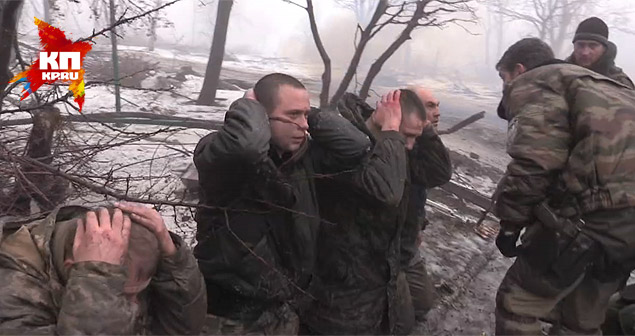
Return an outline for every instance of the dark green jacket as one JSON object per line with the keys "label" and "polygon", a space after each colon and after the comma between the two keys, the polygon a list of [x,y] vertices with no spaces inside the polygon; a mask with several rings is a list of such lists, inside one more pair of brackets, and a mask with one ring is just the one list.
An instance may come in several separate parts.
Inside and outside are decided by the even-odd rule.
{"label": "dark green jacket", "polygon": [[415,260],[415,256],[418,252],[419,247],[417,243],[419,234],[427,225],[425,206],[427,202],[427,189],[429,189],[440,186],[450,181],[452,174],[452,167],[449,152],[432,126],[429,126],[416,140],[414,148],[408,154],[410,169],[412,173],[412,178],[414,182],[411,187],[409,200],[408,213],[401,237],[401,244],[402,264],[404,267]]}
{"label": "dark green jacket", "polygon": [[46,218],[26,224],[15,232],[4,236],[0,247],[0,334],[58,335],[81,334],[127,335],[134,334],[199,334],[205,321],[206,294],[203,280],[191,251],[177,235],[171,235],[178,249],[175,255],[163,258],[147,289],[141,292],[136,303],[126,298],[123,289],[127,277],[124,267],[101,262],[79,262],[74,264],[68,272],[64,270],[64,244],[61,237],[74,235],[75,218],[87,210],[77,207],[64,207],[54,211]]}
{"label": "dark green jacket", "polygon": [[310,290],[317,299],[301,320],[314,332],[322,334],[380,334],[407,333],[412,326],[412,321],[405,322],[406,316],[413,313],[406,292],[405,276],[400,277],[399,236],[405,219],[408,195],[405,191],[409,187],[408,166],[404,137],[398,132],[380,132],[372,135],[363,122],[372,113],[372,109],[356,97],[348,93],[338,105],[339,112],[371,137],[374,145],[372,150],[357,169],[346,174],[322,177],[316,181],[322,219],[318,244],[318,263],[315,277]]}
{"label": "dark green jacket", "polygon": [[201,208],[196,215],[198,228],[195,252],[208,287],[209,303],[208,312],[231,319],[252,321],[260,316],[263,311],[284,303],[297,305],[308,298],[300,290],[307,287],[314,269],[316,244],[320,218],[314,183],[315,175],[335,173],[354,167],[367,152],[370,146],[369,138],[336,114],[311,113],[309,117],[309,132],[311,137],[296,155],[281,157],[269,147],[270,128],[265,110],[258,102],[240,98],[228,109],[222,129],[201,139],[195,150],[194,161],[199,174]]}

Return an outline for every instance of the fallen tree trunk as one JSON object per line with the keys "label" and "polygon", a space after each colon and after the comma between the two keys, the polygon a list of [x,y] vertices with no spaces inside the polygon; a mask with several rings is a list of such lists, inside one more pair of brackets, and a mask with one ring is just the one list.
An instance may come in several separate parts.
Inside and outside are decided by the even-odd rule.
{"label": "fallen tree trunk", "polygon": [[485,111],[481,111],[481,112],[475,114],[469,117],[449,128],[445,130],[440,130],[438,133],[439,135],[450,134],[455,132],[481,119],[485,117]]}
{"label": "fallen tree trunk", "polygon": [[[223,126],[223,121],[216,121],[182,117],[159,115],[151,113],[133,112],[123,112],[119,113],[98,113],[92,114],[70,115],[61,116],[62,122],[85,122],[89,123],[93,122],[98,123],[138,124],[176,127],[197,128],[211,130],[216,130]],[[27,118],[23,119],[17,119],[0,121],[0,127],[24,125],[28,125],[32,123],[32,119]]]}
{"label": "fallen tree trunk", "polygon": [[489,209],[491,205],[491,199],[475,191],[451,181],[443,185],[440,188],[450,193],[451,193],[464,200],[474,204],[485,210]]}

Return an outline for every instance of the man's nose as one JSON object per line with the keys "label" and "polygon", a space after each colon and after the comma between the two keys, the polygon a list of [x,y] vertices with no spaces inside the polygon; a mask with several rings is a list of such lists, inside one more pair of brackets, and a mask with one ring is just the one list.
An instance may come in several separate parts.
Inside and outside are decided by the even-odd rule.
{"label": "man's nose", "polygon": [[299,121],[297,124],[300,129],[304,131],[306,131],[309,129],[308,120],[306,116],[303,116]]}

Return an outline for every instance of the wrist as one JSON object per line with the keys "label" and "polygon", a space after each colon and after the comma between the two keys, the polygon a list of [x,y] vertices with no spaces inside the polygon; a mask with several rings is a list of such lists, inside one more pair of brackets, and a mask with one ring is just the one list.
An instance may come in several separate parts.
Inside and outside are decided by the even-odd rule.
{"label": "wrist", "polygon": [[399,124],[394,124],[386,123],[388,124],[381,125],[381,131],[399,131]]}
{"label": "wrist", "polygon": [[166,230],[162,236],[161,242],[160,245],[162,256],[167,257],[174,255],[177,251],[177,249],[168,231]]}

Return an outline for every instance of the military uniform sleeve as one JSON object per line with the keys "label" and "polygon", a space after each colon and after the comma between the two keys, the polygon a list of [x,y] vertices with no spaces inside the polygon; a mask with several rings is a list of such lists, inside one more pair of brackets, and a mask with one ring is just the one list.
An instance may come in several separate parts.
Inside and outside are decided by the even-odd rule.
{"label": "military uniform sleeve", "polygon": [[244,164],[259,162],[266,156],[269,149],[270,129],[265,109],[261,104],[253,100],[242,98],[232,104],[225,116],[224,125],[219,131],[210,134],[200,140],[195,149],[194,162],[200,174],[205,172],[219,160],[225,162],[230,161]]}
{"label": "military uniform sleeve", "polygon": [[432,126],[430,125],[424,131],[422,135],[417,138],[414,148],[409,153],[409,163],[411,168],[412,180],[414,184],[420,184],[428,188],[433,188],[445,184],[451,179],[452,173],[452,169],[449,152]]}
{"label": "military uniform sleeve", "polygon": [[150,306],[153,321],[151,328],[152,333],[160,335],[169,334],[189,335],[194,334],[199,334],[203,326],[207,309],[206,291],[202,275],[199,270],[197,263],[191,251],[177,235],[170,233],[177,247],[177,251],[173,256],[163,258],[160,263],[156,275],[151,281]]}
{"label": "military uniform sleeve", "polygon": [[350,122],[336,113],[330,112],[322,112],[312,111],[309,115],[308,121],[309,125],[309,132],[313,140],[319,144],[319,155],[316,161],[323,172],[330,172],[352,168],[358,165],[360,161],[368,152],[371,146],[371,142],[367,135],[362,132]]}
{"label": "military uniform sleeve", "polygon": [[265,109],[260,103],[247,99],[240,99],[233,103],[226,115],[223,127],[217,132],[209,134],[199,141],[196,147],[194,155],[194,162],[198,172],[198,177],[201,194],[201,199],[215,198],[215,205],[226,205],[240,195],[242,184],[259,185],[252,190],[263,191],[262,195],[256,195],[261,199],[278,204],[287,205],[295,201],[287,182],[282,178],[274,164],[268,155],[270,138],[270,128]]}
{"label": "military uniform sleeve", "polygon": [[389,131],[385,132],[381,132],[377,135],[375,145],[373,149],[364,160],[352,174],[352,183],[355,188],[363,194],[386,205],[396,206],[400,203],[403,196],[407,172],[407,162],[405,144],[405,140],[401,134],[395,131]]}
{"label": "military uniform sleeve", "polygon": [[512,88],[510,93],[509,105],[511,120],[509,125],[507,151],[512,159],[507,168],[506,176],[499,185],[498,196],[495,207],[496,212],[501,221],[528,224],[533,220],[532,212],[534,207],[546,198],[548,189],[568,160],[571,137],[569,129],[569,115],[568,106],[563,93],[557,92],[544,82],[533,81],[520,83]]}
{"label": "military uniform sleeve", "polygon": [[49,282],[40,276],[26,271],[20,267],[0,269],[0,274],[3,280],[0,285],[0,334],[46,334],[50,335],[63,334],[131,334],[134,330],[135,307],[123,296],[123,286],[126,278],[122,267],[99,262],[81,262],[73,265],[70,275],[62,296],[61,302],[54,302]]}

